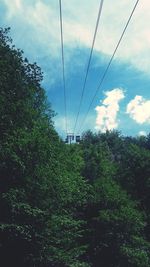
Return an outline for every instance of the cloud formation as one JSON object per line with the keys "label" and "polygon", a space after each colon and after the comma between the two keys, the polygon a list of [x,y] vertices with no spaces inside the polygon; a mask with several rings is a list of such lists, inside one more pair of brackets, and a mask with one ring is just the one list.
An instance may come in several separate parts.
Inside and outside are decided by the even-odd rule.
{"label": "cloud formation", "polygon": [[150,121],[150,100],[147,100],[142,97],[143,96],[137,95],[135,98],[128,103],[126,111],[129,116],[139,124],[148,123],[149,125]]}
{"label": "cloud formation", "polygon": [[[49,51],[52,51],[51,56],[59,54],[60,44],[59,12],[58,2],[54,0],[49,1],[33,0],[0,0],[3,5],[4,3],[7,9],[6,14],[6,19],[8,23],[12,24],[14,20],[18,22],[17,24],[30,29],[31,34],[30,39],[35,38],[38,42],[34,45],[42,44],[45,49],[49,48]],[[122,59],[129,62],[141,70],[150,73],[149,49],[150,45],[150,32],[149,28],[150,6],[150,1],[145,0],[140,1],[119,48],[116,55],[117,59]],[[95,0],[88,1],[88,6],[86,0],[71,0],[73,1],[64,0],[62,8],[63,14],[63,19],[64,41],[65,45],[74,48],[80,45],[86,47],[91,47],[92,40],[99,6],[99,1]],[[104,53],[111,56],[118,41],[136,1],[134,0],[115,0],[112,5],[112,0],[107,0],[104,5],[94,49],[99,52]],[[20,35],[21,33],[22,27],[20,27]],[[19,30],[17,34],[19,35]]]}
{"label": "cloud formation", "polygon": [[117,114],[119,110],[119,102],[125,97],[124,94],[123,89],[117,88],[113,89],[113,90],[105,92],[106,98],[102,101],[102,105],[96,107],[95,109],[97,112],[96,125],[95,129],[100,130],[103,132],[104,132],[107,130],[112,130],[117,128],[118,126]]}
{"label": "cloud formation", "polygon": [[22,0],[13,0],[11,1],[7,0],[5,0],[1,2],[4,2],[7,8],[7,19],[11,19],[13,16],[17,15],[18,12],[22,12]]}

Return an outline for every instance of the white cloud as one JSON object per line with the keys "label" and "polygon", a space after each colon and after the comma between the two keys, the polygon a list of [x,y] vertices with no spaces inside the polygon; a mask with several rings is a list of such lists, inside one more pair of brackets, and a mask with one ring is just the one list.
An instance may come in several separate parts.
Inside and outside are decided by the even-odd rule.
{"label": "white cloud", "polygon": [[16,7],[19,9],[20,9],[22,4],[22,0],[15,0]]}
{"label": "white cloud", "polygon": [[8,10],[7,17],[9,19],[10,19],[14,16],[21,11],[22,7],[22,0],[14,0],[10,1],[8,0],[4,0],[4,2]]}
{"label": "white cloud", "polygon": [[103,132],[107,131],[105,130],[110,130],[115,129],[118,127],[117,114],[119,110],[119,102],[125,97],[124,94],[123,89],[117,88],[113,89],[113,90],[105,92],[106,98],[102,101],[102,105],[96,107],[95,109],[97,112],[96,125],[95,129],[100,130]]}
{"label": "white cloud", "polygon": [[[15,18],[18,22],[18,25],[26,25],[26,28],[30,27],[31,34],[37,41],[48,48],[52,56],[60,53],[60,39],[59,16],[59,9],[58,2],[54,0],[48,1],[34,0],[0,0],[1,2],[6,4],[8,12],[6,17],[11,24]],[[150,6],[150,0],[141,0],[139,3],[123,39],[116,55],[117,58],[122,59],[131,63],[139,69],[149,74],[150,72],[149,50],[150,44],[150,32],[149,28]],[[88,1],[88,6],[87,4],[87,0],[71,0],[73,1],[64,0],[62,4],[64,33],[64,41],[67,46],[75,47],[80,45],[88,47],[92,47],[91,46],[99,5],[99,1],[95,0]],[[95,48],[98,52],[102,52],[108,55],[112,55],[112,54],[134,5],[136,1],[134,0],[115,0],[112,4],[112,0],[108,0],[104,2],[102,15],[95,44]]]}
{"label": "white cloud", "polygon": [[142,97],[143,96],[136,95],[135,98],[128,103],[126,111],[129,116],[138,123],[140,124],[147,123],[149,124],[150,122],[150,100],[147,100]]}
{"label": "white cloud", "polygon": [[[150,44],[150,31],[148,25],[150,14],[150,1],[148,0],[139,1],[139,2],[131,20],[115,56],[117,58],[129,62],[133,65],[140,70],[150,73],[150,64],[149,58],[150,50],[149,51]],[[118,1],[113,1],[113,6],[110,0],[108,0],[106,3],[103,15],[102,26],[102,30],[99,36],[99,38],[101,37],[105,45],[101,45],[101,51],[105,53],[111,55],[119,39],[131,12],[136,1],[136,0],[129,1],[127,0]]]}

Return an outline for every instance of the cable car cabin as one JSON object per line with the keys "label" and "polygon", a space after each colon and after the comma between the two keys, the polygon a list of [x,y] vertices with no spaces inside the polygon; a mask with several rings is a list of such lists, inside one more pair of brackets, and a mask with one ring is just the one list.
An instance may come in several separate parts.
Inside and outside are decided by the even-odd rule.
{"label": "cable car cabin", "polygon": [[68,134],[65,140],[65,143],[68,144],[68,143],[71,144],[72,142],[73,140],[74,142],[74,135],[72,134]]}
{"label": "cable car cabin", "polygon": [[77,135],[75,138],[73,134],[68,134],[65,140],[66,145],[67,144],[71,144],[73,140],[74,142],[74,139],[76,143],[80,143],[81,140],[80,135]]}
{"label": "cable car cabin", "polygon": [[81,139],[79,135],[77,136],[76,137],[76,142],[79,143],[80,143]]}

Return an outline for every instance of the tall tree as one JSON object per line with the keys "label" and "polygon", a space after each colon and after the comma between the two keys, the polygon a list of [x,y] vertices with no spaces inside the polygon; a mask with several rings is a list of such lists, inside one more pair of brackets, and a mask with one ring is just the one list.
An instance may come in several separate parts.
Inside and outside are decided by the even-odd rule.
{"label": "tall tree", "polygon": [[77,208],[85,201],[86,189],[86,185],[80,174],[80,167],[77,167],[76,163],[80,165],[77,156],[71,161],[70,159],[73,152],[69,152],[64,144],[59,138],[53,126],[52,120],[53,112],[49,106],[48,106],[44,90],[40,86],[42,75],[40,68],[35,64],[30,64],[27,59],[23,59],[23,52],[15,48],[8,37],[8,29],[4,30],[0,29],[0,36],[0,80],[0,113],[1,117],[0,124],[1,135],[0,138],[0,167],[1,197],[0,201],[1,215],[0,229],[1,237],[1,256],[4,267],[15,266],[65,266],[77,263],[80,256],[85,249],[79,241],[81,239],[83,228],[83,221],[77,217]]}

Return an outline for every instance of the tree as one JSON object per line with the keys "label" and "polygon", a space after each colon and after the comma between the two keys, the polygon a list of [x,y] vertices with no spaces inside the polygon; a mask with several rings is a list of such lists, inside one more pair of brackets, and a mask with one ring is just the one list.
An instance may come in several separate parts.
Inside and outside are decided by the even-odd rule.
{"label": "tree", "polygon": [[[0,125],[1,132],[0,141],[0,145],[1,151],[0,158],[1,200],[0,198],[1,216],[0,232],[1,234],[1,254],[4,267],[15,266],[46,266],[65,266],[78,263],[80,255],[85,251],[84,245],[80,244],[83,228],[83,221],[77,215],[77,209],[85,202],[86,190],[86,184],[84,180],[80,175],[80,167],[77,167],[75,161],[79,163],[80,158],[76,156],[72,162],[70,160],[72,153],[59,138],[53,126],[52,118],[53,112],[47,103],[44,89],[41,88],[40,83],[42,76],[40,68],[35,64],[30,64],[27,59],[23,59],[23,52],[12,46],[11,40],[7,37],[8,31],[0,29],[0,66],[1,70],[0,77],[0,87],[1,93],[0,104],[0,112],[1,116]],[[71,162],[72,168],[69,167]]]}
{"label": "tree", "polygon": [[[85,161],[85,168],[84,175],[89,179],[88,174],[93,172],[91,193],[85,211],[85,218],[87,222],[87,236],[85,237],[86,241],[89,245],[89,248],[86,256],[91,264],[91,266],[110,266],[127,266],[132,267],[149,266],[149,244],[146,240],[145,232],[146,218],[144,213],[138,210],[138,204],[130,198],[128,194],[121,187],[118,183],[118,178],[115,176],[118,175],[118,166],[122,160],[124,154],[123,152],[125,148],[124,144],[124,140],[118,141],[119,137],[113,136],[107,132],[105,137],[105,134],[100,135],[100,132],[97,137],[94,134],[95,142],[93,143],[91,135],[89,140],[87,135],[85,143],[84,137],[82,143]],[[116,152],[115,148],[120,142],[120,148]],[[120,158],[116,157],[120,152]],[[133,174],[136,169],[132,169]],[[121,171],[124,172],[124,167]]]}
{"label": "tree", "polygon": [[143,139],[129,138],[122,137],[119,132],[110,132],[94,134],[90,131],[84,134],[81,144],[65,145],[56,132],[53,123],[54,113],[47,101],[44,89],[41,87],[42,73],[36,63],[30,64],[27,59],[23,59],[23,52],[14,47],[11,40],[8,36],[9,30],[0,29],[0,117],[0,184],[0,207],[1,211],[0,232],[1,237],[0,244],[1,259],[3,267],[15,266],[44,267],[54,266],[59,267],[94,267],[98,266],[111,267],[149,267],[149,261],[149,219],[148,215],[149,209],[149,177],[150,172],[149,165],[150,160],[149,143],[149,136]]}

